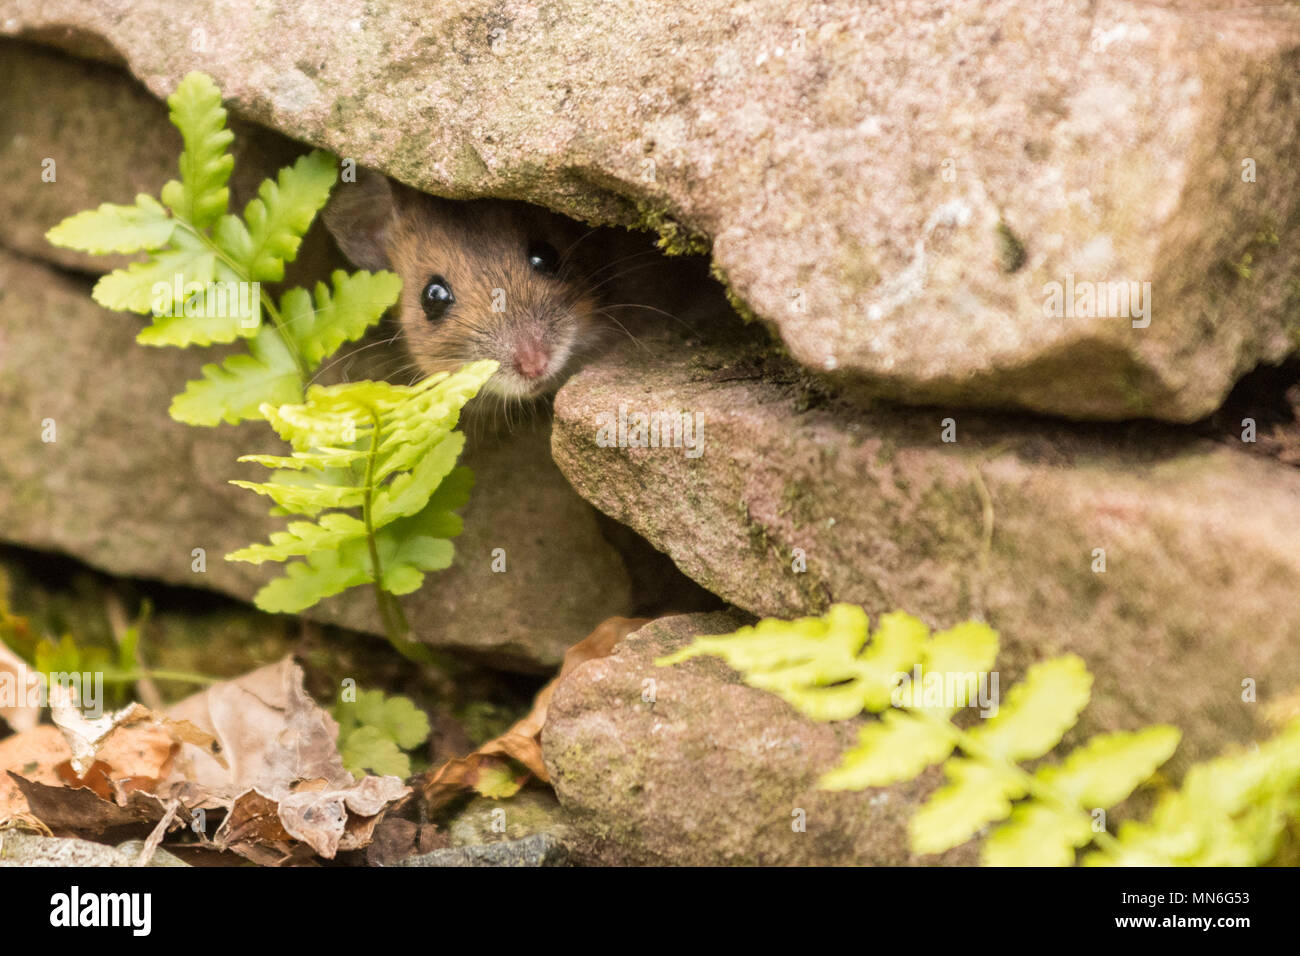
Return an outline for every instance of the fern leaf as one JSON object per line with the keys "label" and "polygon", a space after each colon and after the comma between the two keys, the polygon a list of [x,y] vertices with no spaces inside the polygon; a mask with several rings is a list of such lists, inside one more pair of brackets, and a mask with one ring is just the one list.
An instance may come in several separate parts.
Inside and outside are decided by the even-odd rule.
{"label": "fern leaf", "polygon": [[177,223],[168,216],[165,208],[150,196],[140,193],[134,206],[129,206],[104,203],[94,210],[88,210],[66,218],[46,233],[46,239],[54,245],[96,254],[125,253],[160,249],[168,243]]}
{"label": "fern leaf", "polygon": [[278,334],[271,327],[264,327],[249,343],[250,354],[233,354],[220,363],[203,366],[201,380],[191,381],[183,393],[174,397],[170,409],[172,419],[194,425],[214,426],[223,421],[230,424],[260,417],[259,408],[263,403],[278,405],[296,400],[301,395],[301,379],[297,364]]}
{"label": "fern leaf", "polygon": [[895,705],[926,712],[934,718],[947,719],[958,709],[979,700],[980,683],[992,668],[998,652],[997,633],[985,623],[969,621],[933,635],[922,647],[919,684],[914,677],[899,688],[893,699]]}
{"label": "fern leaf", "polygon": [[1037,801],[1028,801],[1015,807],[1008,822],[995,830],[984,843],[982,861],[985,866],[1070,866],[1074,861],[1076,849],[1090,842],[1094,835],[1087,814],[1047,806]]}
{"label": "fern leaf", "polygon": [[338,594],[351,587],[367,584],[374,580],[368,565],[366,540],[355,539],[346,542],[335,551],[327,550],[313,552],[306,560],[291,562],[285,566],[284,575],[273,580],[257,592],[253,601],[260,609],[274,613],[297,613],[328,597]]}
{"label": "fern leaf", "polygon": [[254,281],[277,282],[283,280],[285,264],[296,259],[300,243],[317,213],[325,204],[336,177],[334,161],[328,153],[317,150],[299,158],[292,166],[280,169],[277,180],[264,179],[257,196],[246,205],[243,220],[246,228],[217,230],[215,237],[221,249],[243,268]]}
{"label": "fern leaf", "polygon": [[423,535],[402,534],[398,525],[391,525],[377,532],[377,539],[382,561],[382,574],[381,585],[385,591],[395,595],[402,595],[414,592],[422,585],[425,573],[445,569],[451,565],[455,550],[449,540]]}
{"label": "fern leaf", "polygon": [[1097,735],[1070,753],[1061,764],[1041,767],[1035,776],[1063,799],[1082,809],[1109,808],[1121,802],[1173,754],[1180,740],[1180,733],[1175,727],[1157,725],[1135,732],[1119,732]]}
{"label": "fern leaf", "polygon": [[345,342],[358,340],[367,329],[381,319],[385,311],[397,301],[401,287],[401,279],[391,272],[360,272],[349,274],[339,270],[331,275],[332,290],[323,283],[317,283],[314,302],[305,290],[296,288],[285,294],[280,306],[284,332],[289,335],[309,366],[313,368]]}
{"label": "fern leaf", "polygon": [[139,343],[152,346],[177,346],[223,344],[257,335],[261,325],[261,302],[254,289],[198,239],[180,231],[173,236],[172,247],[143,262],[134,263],[101,278],[93,291],[94,298],[107,308],[153,314],[153,323],[136,335]]}
{"label": "fern leaf", "polygon": [[221,105],[220,92],[210,77],[198,72],[191,72],[185,76],[168,100],[171,120],[183,136],[184,148],[180,160],[180,182],[172,180],[163,187],[161,198],[177,217],[199,230],[207,228],[226,212],[229,195],[226,185],[233,167],[233,159],[226,151],[234,136],[225,126],[227,112]]}
{"label": "fern leaf", "polygon": [[[267,420],[297,449],[292,456],[245,456],[277,470],[268,483],[232,482],[271,498],[283,512],[315,515],[329,508],[362,508],[363,520],[335,510],[321,516],[318,523],[293,522],[286,531],[273,534],[269,544],[252,546],[227,555],[227,559],[258,563],[300,557],[254,598],[264,610],[293,612],[349,587],[377,581],[381,589],[393,594],[407,594],[420,586],[425,573],[450,566],[454,552],[449,539],[461,531],[460,519],[451,512],[467,500],[471,477],[467,469],[454,467],[465,440],[454,428],[460,407],[496,369],[494,361],[469,365],[460,372],[406,387],[377,382],[362,382],[309,389],[306,403],[262,409]],[[411,470],[378,477],[374,466],[386,446],[390,457],[406,461],[407,452],[392,445],[395,433],[415,445]],[[434,406],[440,410],[431,429],[426,411]]]}
{"label": "fern leaf", "polygon": [[788,622],[769,618],[724,637],[698,637],[693,643],[655,662],[663,667],[702,655],[719,656],[742,674],[746,684],[776,693],[805,715],[817,720],[838,720],[854,716],[865,708],[877,712],[888,707],[899,674],[910,670],[920,656],[928,632],[923,622],[901,613],[883,615],[869,646],[868,618],[861,608],[846,604],[835,604],[821,617],[810,617]]}
{"label": "fern leaf", "polygon": [[892,710],[884,713],[881,720],[867,724],[860,732],[858,745],[846,752],[840,764],[822,776],[818,784],[820,788],[830,790],[854,790],[886,785],[916,777],[927,767],[946,759],[954,749],[955,737],[949,725],[925,720],[902,711]]}
{"label": "fern leaf", "polygon": [[[336,469],[347,468],[358,461],[368,457],[368,452],[361,449],[347,449],[332,448],[319,452],[295,452],[290,456],[262,455],[243,455],[237,461],[261,464],[267,467],[294,471]],[[283,476],[277,476],[277,481]]]}
{"label": "fern leaf", "polygon": [[271,482],[261,483],[233,480],[229,483],[268,497],[287,513],[313,515],[330,508],[347,508],[360,506],[364,500],[365,488],[359,485],[344,482],[342,475],[315,475],[311,480],[300,482],[286,480],[285,476],[276,474]]}
{"label": "fern leaf", "polygon": [[429,717],[409,699],[401,696],[386,696],[379,690],[358,691],[356,702],[352,708],[355,712],[353,719],[361,726],[374,728],[406,751],[418,746],[428,738],[430,731]]}
{"label": "fern leaf", "polygon": [[450,473],[463,448],[465,440],[461,433],[451,433],[427,449],[412,471],[396,475],[389,485],[380,488],[376,493],[373,506],[374,523],[379,526],[420,511],[444,477]]}
{"label": "fern leaf", "polygon": [[306,399],[303,403],[263,409],[264,415],[278,435],[298,452],[309,452],[333,448],[365,445],[369,440],[376,414],[372,397],[380,383],[365,381],[332,386],[313,385],[307,390]]}
{"label": "fern leaf", "polygon": [[425,573],[445,569],[451,565],[455,552],[450,539],[460,534],[463,526],[462,519],[453,512],[468,501],[473,475],[468,468],[460,467],[453,470],[444,478],[425,506],[418,514],[396,520],[380,529],[376,536],[383,570],[382,587],[391,593],[399,595],[413,592],[422,584]]}
{"label": "fern leaf", "polygon": [[1024,679],[1013,687],[997,715],[970,731],[970,736],[989,757],[1014,762],[1040,757],[1056,745],[1067,730],[1075,724],[1080,713],[1089,700],[1092,678],[1081,658],[1074,655],[1066,655],[1033,665]]}
{"label": "fern leaf", "polygon": [[405,779],[411,772],[410,757],[399,749],[398,744],[379,729],[372,726],[363,726],[348,735],[341,743],[339,750],[343,766],[360,779],[368,769],[373,774],[394,776]]}
{"label": "fern leaf", "polygon": [[[215,276],[216,262],[212,253],[197,246],[188,246],[163,251],[146,261],[136,262],[102,276],[92,290],[93,299],[107,309],[141,314],[183,312],[185,300],[176,301],[174,293],[179,277],[182,290],[186,284],[207,284]],[[144,344],[163,344],[155,341]],[[143,335],[137,339],[143,341]]]}
{"label": "fern leaf", "polygon": [[402,413],[390,415],[379,445],[376,477],[380,482],[397,471],[411,469],[428,446],[457,425],[460,410],[478,391],[497,366],[494,362],[476,362],[465,366],[453,374],[443,374],[431,377],[416,391],[408,395],[400,393],[378,394],[374,400],[375,407],[385,413],[400,409]]}
{"label": "fern leaf", "polygon": [[1259,865],[1273,860],[1289,823],[1300,816],[1300,719],[1296,719],[1270,740],[1253,749],[1226,755],[1191,767],[1179,789],[1164,793],[1148,821],[1125,821],[1117,832],[1118,853],[1101,849],[1085,856],[1084,865],[1126,865],[1229,866]]}
{"label": "fern leaf", "polygon": [[920,853],[936,853],[945,851],[968,840],[982,827],[991,822],[1004,819],[1012,812],[1011,801],[1025,795],[1024,786],[1013,767],[955,757],[945,762],[944,769],[949,782],[937,790],[912,818],[910,824],[913,848]]}
{"label": "fern leaf", "polygon": [[353,539],[363,539],[366,534],[365,524],[354,517],[342,512],[332,512],[323,516],[319,523],[305,522],[291,522],[286,531],[271,533],[270,544],[254,544],[227,555],[229,560],[235,560],[258,564],[268,561],[282,562],[296,556],[306,556],[319,551],[330,551]]}

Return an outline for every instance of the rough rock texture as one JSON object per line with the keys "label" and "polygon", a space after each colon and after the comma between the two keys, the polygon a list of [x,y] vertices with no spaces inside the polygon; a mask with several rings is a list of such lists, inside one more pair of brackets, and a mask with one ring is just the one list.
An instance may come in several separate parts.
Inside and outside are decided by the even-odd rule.
{"label": "rough rock texture", "polygon": [[[1242,680],[1254,679],[1262,703],[1300,684],[1300,471],[1162,426],[1072,426],[931,410],[854,411],[809,388],[798,368],[752,349],[659,347],[615,353],[569,380],[557,397],[552,451],[575,488],[609,515],[633,527],[706,588],[754,614],[789,617],[820,610],[833,600],[862,604],[871,614],[902,608],[942,627],[981,613],[1003,634],[1002,668],[1013,675],[1031,661],[1071,650],[1081,655],[1097,677],[1091,714],[1098,726],[1121,727],[1168,719],[1185,730],[1184,758],[1215,752],[1229,740],[1251,739],[1261,730],[1260,706],[1242,701]],[[690,412],[701,430],[703,453],[690,459],[683,448],[599,447],[598,415],[616,416],[621,404],[627,413]],[[941,441],[945,421],[952,418],[957,442]],[[1105,572],[1094,572],[1095,549],[1105,549]],[[798,573],[799,548],[807,571]]]}
{"label": "rough rock texture", "polygon": [[919,862],[971,863],[974,847],[959,848],[941,857],[917,858],[909,852],[905,826],[910,813],[940,780],[934,769],[908,784],[865,792],[825,792],[815,782],[857,740],[858,721],[814,724],[773,695],[746,687],[722,661],[701,658],[670,668],[657,668],[653,661],[700,634],[728,632],[746,622],[737,616],[719,613],[662,618],[628,637],[610,657],[584,663],[556,686],[542,740],[547,767],[561,804],[571,812],[576,832],[567,841],[578,860],[588,863],[702,865],[894,865]]}
{"label": "rough rock texture", "polygon": [[423,855],[408,857],[393,865],[404,867],[545,867],[566,866],[569,861],[568,852],[553,835],[540,833],[528,837],[480,845],[473,845],[440,849]]}
{"label": "rough rock texture", "polygon": [[[0,40],[0,165],[10,173],[0,185],[0,243],[9,249],[74,269],[103,273],[131,261],[129,256],[95,256],[50,245],[44,238],[45,232],[66,217],[106,202],[130,204],[141,191],[157,197],[164,182],[176,177],[181,138],[167,118],[167,107],[121,70],[11,40]],[[232,208],[241,210],[265,177],[293,161],[304,148],[263,128],[236,120],[230,123],[237,137],[231,147],[235,165],[230,184]],[[52,161],[53,182],[43,180],[47,161]],[[318,253],[319,245],[311,245],[304,253]]]}
{"label": "rough rock texture", "polygon": [[505,800],[477,796],[463,809],[459,811],[447,827],[452,846],[467,848],[509,841],[519,841],[528,837],[547,836],[560,843],[567,842],[570,826],[566,814],[550,790],[539,787],[526,789]]}
{"label": "rough rock texture", "polygon": [[[255,423],[202,430],[174,422],[167,415],[169,400],[199,368],[200,356],[135,344],[139,318],[102,310],[89,298],[89,283],[64,277],[43,266],[0,253],[0,406],[6,409],[6,428],[0,432],[0,537],[26,546],[61,551],[112,573],[218,590],[247,599],[273,573],[271,568],[225,562],[222,554],[265,537],[278,523],[268,517],[263,499],[228,484],[230,478],[260,479],[255,466],[236,464],[237,456],[277,445],[273,435]],[[626,613],[631,603],[626,569],[599,532],[595,511],[574,494],[549,458],[544,427],[522,429],[501,441],[470,422],[471,442],[464,458],[478,476],[453,568],[429,577],[421,591],[402,600],[418,637],[440,647],[477,652],[500,666],[536,669],[556,665],[566,650],[608,615]],[[354,628],[381,632],[371,594],[359,589],[322,604],[313,614]],[[507,572],[491,572],[492,550],[506,549]],[[194,548],[206,550],[206,572],[192,571]],[[53,419],[56,441],[42,442],[44,420]]]}
{"label": "rough rock texture", "polygon": [[[1241,372],[1294,350],[1300,334],[1295,150],[1300,142],[1300,16],[1294,7],[1215,3],[1052,0],[829,2],[794,10],[780,0],[637,3],[612,14],[601,0],[542,6],[520,0],[438,4],[325,0],[307,5],[93,0],[3,0],[0,31],[99,56],[118,57],[160,97],[191,69],[207,70],[244,115],[442,194],[522,197],[594,221],[651,225],[682,249],[701,233],[740,301],[777,328],[798,361],[907,401],[1021,406],[1077,417],[1194,419],[1212,411]],[[1128,317],[1044,317],[1047,285],[1071,283],[1150,283],[1150,326],[1134,329]]]}
{"label": "rough rock texture", "polygon": [[[0,867],[131,867],[137,865],[144,842],[137,840],[127,841],[116,847],[80,839],[48,837],[18,831],[0,832]],[[147,865],[155,867],[189,866],[167,851],[158,848]]]}

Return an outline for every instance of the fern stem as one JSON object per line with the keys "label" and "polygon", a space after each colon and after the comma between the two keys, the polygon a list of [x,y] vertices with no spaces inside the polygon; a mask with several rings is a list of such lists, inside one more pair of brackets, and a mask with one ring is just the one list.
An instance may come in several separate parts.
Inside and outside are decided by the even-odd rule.
{"label": "fern stem", "polygon": [[371,564],[374,590],[379,612],[390,640],[395,642],[402,636],[394,631],[394,623],[382,585],[382,569],[373,522],[372,508],[374,485],[374,480],[381,429],[381,422],[377,412],[370,407],[372,426],[369,450],[367,460],[362,507],[362,513]]}
{"label": "fern stem", "polygon": [[417,650],[422,647],[409,639],[409,625],[397,600],[382,587],[383,570],[373,523],[372,506],[378,453],[381,437],[381,420],[377,411],[371,406],[372,430],[365,477],[362,511],[373,577],[373,587],[378,610],[390,644],[401,653],[413,661],[425,662]]}
{"label": "fern stem", "polygon": [[212,685],[218,683],[223,679],[190,672],[144,668],[136,670],[107,670],[102,673],[105,682],[115,684],[136,682],[142,679],[146,679],[181,682],[204,685]]}

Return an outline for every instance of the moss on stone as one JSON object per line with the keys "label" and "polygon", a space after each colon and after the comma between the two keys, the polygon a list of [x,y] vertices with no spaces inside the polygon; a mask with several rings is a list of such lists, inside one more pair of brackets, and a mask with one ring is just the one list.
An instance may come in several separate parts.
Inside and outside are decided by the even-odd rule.
{"label": "moss on stone", "polygon": [[710,265],[710,275],[722,285],[726,299],[733,310],[747,323],[755,323],[760,321],[759,317],[734,291],[724,271],[714,260]]}
{"label": "moss on stone", "polygon": [[640,227],[656,233],[659,237],[657,245],[668,255],[704,255],[711,251],[711,241],[707,236],[682,224],[662,202],[648,199],[637,200],[636,207]]}
{"label": "moss on stone", "polygon": [[998,267],[1005,273],[1009,274],[1018,271],[1023,265],[1027,257],[1026,250],[1022,242],[1005,222],[998,222],[996,229],[998,244]]}
{"label": "moss on stone", "polygon": [[1220,268],[1229,274],[1243,280],[1250,280],[1260,261],[1278,248],[1280,243],[1276,222],[1270,218],[1266,218],[1242,246],[1237,254],[1222,261]]}

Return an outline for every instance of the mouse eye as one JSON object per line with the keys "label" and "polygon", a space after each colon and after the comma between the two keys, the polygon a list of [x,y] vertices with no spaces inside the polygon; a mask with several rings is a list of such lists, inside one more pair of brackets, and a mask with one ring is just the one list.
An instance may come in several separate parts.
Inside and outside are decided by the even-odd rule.
{"label": "mouse eye", "polygon": [[553,246],[543,241],[532,241],[527,248],[527,257],[529,265],[533,270],[544,275],[553,276],[559,271],[559,254]]}
{"label": "mouse eye", "polygon": [[445,278],[439,275],[433,275],[428,281],[421,294],[421,303],[427,319],[431,321],[436,321],[442,318],[449,306],[455,302],[455,298]]}

